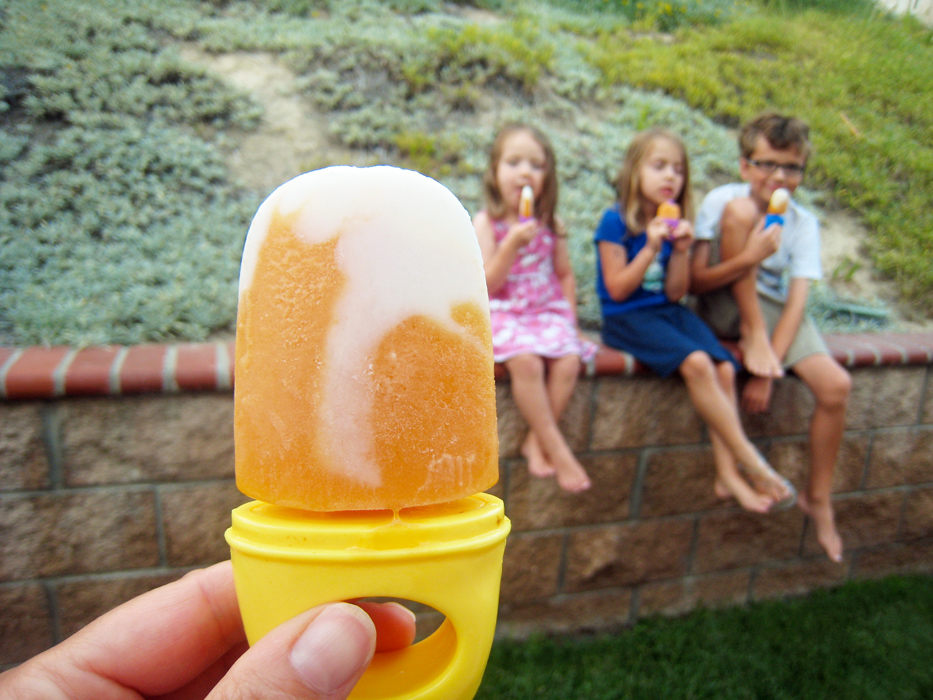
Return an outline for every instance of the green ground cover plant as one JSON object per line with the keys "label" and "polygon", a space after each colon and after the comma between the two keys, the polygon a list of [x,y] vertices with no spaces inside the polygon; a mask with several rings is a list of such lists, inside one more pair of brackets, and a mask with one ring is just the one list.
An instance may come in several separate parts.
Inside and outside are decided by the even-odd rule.
{"label": "green ground cover plant", "polygon": [[[632,134],[650,124],[668,125],[685,137],[699,191],[736,177],[736,151],[729,128],[766,104],[798,111],[815,125],[818,156],[804,201],[813,206],[836,200],[856,209],[876,232],[875,262],[898,280],[905,295],[919,301],[933,289],[928,253],[932,228],[922,198],[930,189],[931,119],[916,85],[930,82],[929,35],[915,24],[884,18],[855,2],[848,13],[834,0],[747,2],[683,0],[662,3],[572,0],[532,3],[345,0],[169,0],[157,4],[125,0],[12,0],[0,13],[0,342],[85,344],[203,338],[233,329],[239,254],[251,214],[267,192],[251,191],[239,183],[227,160],[238,140],[260,126],[263,111],[253,98],[182,56],[187,45],[219,55],[236,52],[267,52],[296,74],[297,96],[326,118],[329,142],[361,166],[381,162],[419,169],[448,185],[472,213],[480,208],[480,178],[495,125],[511,118],[536,122],[552,137],[559,158],[562,187],[560,212],[568,223],[583,325],[594,327],[599,317],[593,286],[592,230],[613,195],[608,183]],[[852,31],[864,32],[871,50],[860,56],[850,42]],[[331,164],[324,152],[304,169]],[[882,316],[860,315],[854,323],[876,323]],[[824,327],[831,327],[834,314],[823,314]]]}
{"label": "green ground cover plant", "polygon": [[477,700],[564,700],[571,697],[592,700],[704,700],[822,700],[829,697],[850,700],[919,700],[933,696],[933,667],[928,660],[933,639],[933,578],[918,575],[852,583],[795,600],[758,603],[745,608],[699,611],[677,619],[653,618],[613,635],[566,638],[537,638],[527,641],[496,641]]}
{"label": "green ground cover plant", "polygon": [[650,38],[634,36],[625,31],[606,32],[586,50],[608,84],[625,81],[644,88],[658,88],[682,99],[720,122],[737,124],[768,107],[804,115],[811,124],[817,155],[808,174],[809,181],[861,215],[874,232],[871,257],[881,271],[895,278],[904,294],[918,303],[929,299],[933,288],[933,265],[929,264],[933,241],[933,211],[928,205],[933,185],[933,113],[928,86],[933,85],[933,54],[929,30],[912,21],[882,20],[866,11],[842,15],[835,12],[807,10],[747,17],[718,26],[676,33],[674,41],[662,47]]}
{"label": "green ground cover plant", "polygon": [[198,14],[185,4],[142,5],[107,0],[92,3],[61,0],[47,3],[13,2],[3,10],[0,32],[0,61],[4,76],[0,107],[0,330],[19,343],[134,343],[175,338],[204,339],[211,328],[228,323],[235,313],[237,276],[245,225],[258,203],[258,196],[235,187],[215,136],[225,128],[253,129],[262,111],[251,99],[181,59],[164,34],[183,38]]}

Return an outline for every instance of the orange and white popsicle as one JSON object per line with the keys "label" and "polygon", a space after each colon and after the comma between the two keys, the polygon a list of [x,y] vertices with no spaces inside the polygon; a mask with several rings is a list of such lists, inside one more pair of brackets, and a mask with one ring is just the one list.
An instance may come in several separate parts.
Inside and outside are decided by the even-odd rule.
{"label": "orange and white popsicle", "polygon": [[769,226],[774,223],[781,225],[785,224],[784,223],[783,215],[786,211],[790,200],[790,194],[788,190],[784,188],[778,188],[772,194],[770,198],[766,217],[765,226]]}
{"label": "orange and white popsicle", "polygon": [[664,201],[658,207],[657,212],[657,216],[665,220],[671,228],[676,227],[680,220],[681,216],[681,211],[679,205],[674,201]]}
{"label": "orange and white popsicle", "polygon": [[533,188],[529,185],[524,185],[521,192],[519,207],[519,221],[522,222],[527,221],[533,218],[534,201]]}
{"label": "orange and white popsicle", "polygon": [[317,511],[392,509],[446,502],[483,491],[498,481],[498,454],[490,322],[482,260],[469,215],[452,193],[434,180],[414,172],[386,166],[363,168],[337,166],[304,174],[277,188],[260,207],[249,229],[241,267],[236,349],[235,432],[237,487],[244,493],[263,502]]}

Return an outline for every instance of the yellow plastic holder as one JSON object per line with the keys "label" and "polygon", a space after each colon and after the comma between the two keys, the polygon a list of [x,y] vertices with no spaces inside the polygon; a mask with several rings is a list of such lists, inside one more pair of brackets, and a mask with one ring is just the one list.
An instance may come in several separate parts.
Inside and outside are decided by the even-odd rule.
{"label": "yellow plastic holder", "polygon": [[468,700],[473,698],[481,682],[495,631],[503,555],[510,524],[500,499],[483,493],[448,503],[391,511],[310,512],[253,501],[232,510],[232,526],[224,534],[231,548],[236,590],[248,641],[252,645],[268,631],[305,610],[327,602],[360,598],[385,597],[420,602],[441,612],[446,619],[432,635],[410,647],[398,651],[377,653],[349,698],[356,700]]}

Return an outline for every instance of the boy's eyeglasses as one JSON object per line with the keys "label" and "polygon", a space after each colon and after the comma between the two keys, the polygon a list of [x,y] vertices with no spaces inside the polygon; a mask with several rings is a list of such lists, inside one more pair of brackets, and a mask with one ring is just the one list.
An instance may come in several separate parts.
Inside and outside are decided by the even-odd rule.
{"label": "boy's eyeglasses", "polygon": [[794,178],[802,177],[806,167],[796,164],[783,164],[770,161],[763,161],[748,159],[747,162],[751,165],[770,175],[777,171],[778,168],[782,169],[786,176]]}

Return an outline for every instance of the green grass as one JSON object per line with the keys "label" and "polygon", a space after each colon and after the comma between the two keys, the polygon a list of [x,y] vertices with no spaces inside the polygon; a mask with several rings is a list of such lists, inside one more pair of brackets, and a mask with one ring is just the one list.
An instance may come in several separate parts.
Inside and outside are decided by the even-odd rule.
{"label": "green grass", "polygon": [[[418,169],[446,184],[472,213],[481,206],[480,179],[495,124],[515,118],[536,122],[552,137],[561,167],[560,213],[568,224],[582,323],[592,328],[600,318],[593,288],[592,230],[614,194],[608,184],[633,133],[649,125],[667,125],[683,135],[700,190],[737,177],[732,127],[766,106],[792,111],[811,121],[817,152],[801,199],[813,207],[837,201],[857,211],[873,232],[869,256],[921,309],[933,293],[933,206],[933,115],[926,86],[933,84],[933,50],[929,33],[915,22],[878,16],[864,0],[765,0],[736,3],[723,0],[554,0],[532,3],[480,0],[447,4],[437,0],[226,0],[137,3],[126,0],[9,0],[0,14],[0,343],[88,343],[199,340],[234,326],[238,260],[249,219],[266,192],[248,191],[227,168],[228,156],[245,133],[258,127],[263,109],[253,99],[183,57],[183,44],[211,53],[267,52],[295,72],[301,96],[327,119],[330,143],[357,164],[387,163]],[[821,319],[853,327],[844,315],[869,305],[856,299],[840,317],[832,300]],[[323,155],[306,164],[306,170],[331,164]],[[826,270],[829,278],[852,274],[850,270]]]}
{"label": "green grass", "polygon": [[929,88],[933,83],[933,47],[930,32],[912,20],[896,21],[860,12],[841,16],[835,12],[808,10],[798,13],[774,12],[709,28],[701,27],[677,33],[675,41],[661,46],[653,38],[631,35],[626,29],[605,33],[587,51],[608,84],[627,82],[639,87],[663,89],[717,120],[737,125],[762,110],[771,108],[798,114],[810,123],[816,151],[807,181],[857,212],[874,232],[870,255],[880,271],[896,279],[903,294],[919,304],[933,295],[933,209],[928,204],[933,185],[933,112]]}
{"label": "green grass", "polygon": [[477,700],[621,699],[670,700],[835,700],[919,700],[933,697],[933,664],[929,663],[933,640],[933,577],[918,575],[852,583],[795,600],[759,603],[746,608],[697,612],[678,619],[654,618],[611,636],[554,639],[537,638],[524,642],[497,641],[494,647]]}

